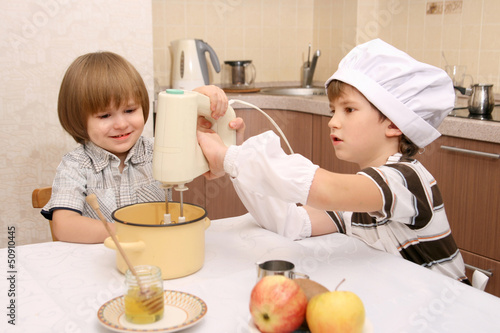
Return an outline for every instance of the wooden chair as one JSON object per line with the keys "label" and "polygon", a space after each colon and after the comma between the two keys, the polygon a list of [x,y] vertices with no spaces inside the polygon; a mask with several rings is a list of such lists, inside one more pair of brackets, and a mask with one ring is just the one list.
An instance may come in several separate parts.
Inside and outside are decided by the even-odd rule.
{"label": "wooden chair", "polygon": [[[51,198],[52,188],[50,187],[42,187],[44,188],[39,188],[35,189],[32,193],[32,204],[33,208],[43,208],[50,199]],[[58,240],[54,235],[52,227],[52,221],[49,221],[50,229],[53,242]]]}

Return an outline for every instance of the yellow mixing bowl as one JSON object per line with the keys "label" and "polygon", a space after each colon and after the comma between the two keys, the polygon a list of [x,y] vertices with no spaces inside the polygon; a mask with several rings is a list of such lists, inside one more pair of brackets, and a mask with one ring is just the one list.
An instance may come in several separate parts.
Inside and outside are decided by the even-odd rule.
{"label": "yellow mixing bowl", "polygon": [[[183,209],[186,222],[167,224],[162,224],[165,212],[165,202],[149,202],[126,206],[115,210],[112,215],[115,222],[116,234],[119,241],[129,259],[134,266],[141,265],[154,265],[161,269],[163,279],[173,279],[189,275],[199,270],[203,266],[205,253],[205,230],[211,225],[204,208],[193,204],[184,203]],[[173,221],[178,221],[180,204],[176,202],[169,202],[169,211]],[[117,268],[124,274],[128,268],[118,250],[116,255]],[[116,250],[116,246],[109,236],[104,242],[105,247]]]}

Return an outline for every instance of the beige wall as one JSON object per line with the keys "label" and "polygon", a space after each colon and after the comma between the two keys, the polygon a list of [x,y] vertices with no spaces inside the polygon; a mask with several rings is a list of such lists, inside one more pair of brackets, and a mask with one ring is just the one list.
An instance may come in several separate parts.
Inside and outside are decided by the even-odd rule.
{"label": "beige wall", "polygon": [[[197,1],[153,0],[153,25],[155,78],[160,86],[170,86],[170,72],[171,60],[169,48],[170,42],[177,39],[188,38],[201,39],[210,44],[217,54],[221,64],[226,60],[236,60],[251,59],[257,68],[256,82],[285,81],[298,81],[301,73],[300,68],[307,58],[308,46],[311,42],[313,50],[321,48],[321,43],[330,47],[330,39],[323,43],[315,32],[315,4],[319,1],[309,0],[288,1],[273,0]],[[220,84],[220,76],[211,67],[212,83]],[[327,57],[321,55],[318,65],[326,69]],[[326,15],[325,20],[330,25],[330,15]],[[322,1],[327,4],[330,13],[330,1]]]}
{"label": "beige wall", "polygon": [[[79,55],[100,50],[108,50],[121,54],[134,64],[144,79],[152,98],[154,92],[152,50],[151,3],[143,0],[76,0],[70,1],[52,0],[34,1],[0,1],[0,42],[2,46],[0,59],[0,131],[0,247],[7,247],[7,226],[15,226],[15,245],[51,241],[48,222],[40,214],[40,210],[32,208],[31,195],[34,188],[52,184],[56,169],[64,153],[76,146],[74,140],[62,130],[57,117],[57,98],[62,77],[69,64]],[[152,125],[148,124],[145,134],[152,136]]]}
{"label": "beige wall", "polygon": [[[500,1],[492,0],[433,1],[436,14],[427,13],[432,1],[420,0],[222,0],[217,1],[201,0],[153,0],[153,23],[155,78],[158,86],[170,86],[170,62],[169,42],[181,38],[201,38],[215,49],[221,63],[225,60],[252,59],[257,69],[257,83],[277,81],[299,81],[301,65],[307,57],[308,44],[322,52],[315,77],[316,83],[320,84],[334,72],[340,59],[357,43],[378,37],[397,46],[419,60],[444,68],[446,59],[449,64],[466,65],[475,82],[495,84],[495,91],[499,93],[500,51],[500,21],[497,16],[500,11]],[[220,77],[212,70],[212,83],[220,84]]]}
{"label": "beige wall", "polygon": [[[406,51],[414,57],[420,60],[434,65],[443,68],[447,63],[451,65],[466,65],[468,74],[472,75],[475,83],[491,83],[495,85],[495,91],[500,92],[500,83],[499,79],[500,67],[500,20],[498,16],[500,12],[500,2],[495,0],[429,1],[407,0],[385,0],[373,1],[363,0],[358,12],[358,29],[365,32],[370,31],[367,21],[378,21],[379,37]],[[436,14],[429,13],[431,3],[437,4]],[[373,12],[380,13],[373,19]]]}

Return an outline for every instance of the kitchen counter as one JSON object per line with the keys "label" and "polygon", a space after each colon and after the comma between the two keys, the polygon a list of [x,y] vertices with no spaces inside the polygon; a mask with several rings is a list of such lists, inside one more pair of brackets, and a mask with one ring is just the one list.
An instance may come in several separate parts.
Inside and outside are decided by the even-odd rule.
{"label": "kitchen counter", "polygon": [[[296,111],[327,116],[330,116],[330,112],[327,96],[284,96],[266,95],[258,93],[240,93],[242,94],[228,93],[229,99],[238,99],[253,104],[262,109],[272,109]],[[447,116],[438,129],[442,135],[496,143],[500,143],[500,122],[462,118],[451,116]],[[234,109],[249,107],[241,104],[233,104]]]}

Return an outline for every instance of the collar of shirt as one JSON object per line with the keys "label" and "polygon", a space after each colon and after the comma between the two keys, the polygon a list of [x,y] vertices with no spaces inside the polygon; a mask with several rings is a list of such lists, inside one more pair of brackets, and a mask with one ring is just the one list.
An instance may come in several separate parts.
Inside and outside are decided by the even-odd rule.
{"label": "collar of shirt", "polygon": [[387,161],[387,164],[391,164],[400,162],[402,155],[401,153],[397,153],[395,154],[390,156]]}
{"label": "collar of shirt", "polygon": [[[107,167],[112,159],[118,160],[117,156],[111,153],[96,145],[93,142],[89,141],[84,144],[84,149],[86,150],[92,161],[95,171],[98,172],[102,171],[106,167]],[[146,140],[141,136],[129,152],[125,160],[125,165],[129,163],[135,164],[139,164],[152,161],[153,152],[152,145],[146,144],[147,140]]]}

